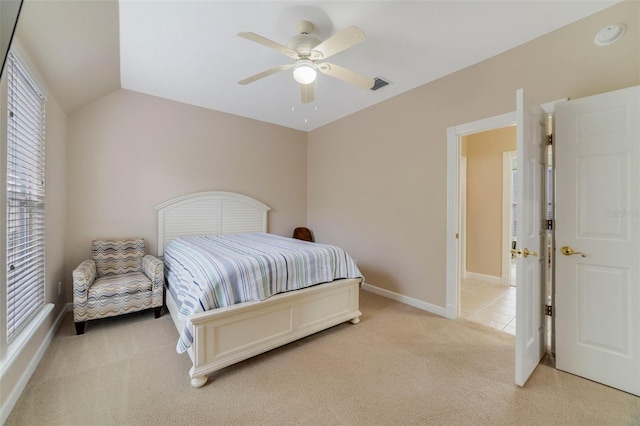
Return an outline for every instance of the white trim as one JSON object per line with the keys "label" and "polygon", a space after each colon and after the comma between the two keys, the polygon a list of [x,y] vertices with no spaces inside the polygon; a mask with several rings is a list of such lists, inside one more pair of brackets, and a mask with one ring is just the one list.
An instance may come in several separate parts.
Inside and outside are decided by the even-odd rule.
{"label": "white trim", "polygon": [[460,174],[459,181],[459,192],[460,196],[459,201],[460,216],[459,229],[459,240],[461,261],[460,259],[461,277],[462,279],[466,278],[467,269],[466,246],[467,238],[466,234],[467,230],[466,227],[467,205],[467,157],[461,154],[460,157],[459,170]]}
{"label": "white trim", "polygon": [[[458,184],[459,176],[459,152],[460,148],[459,137],[456,132],[456,127],[447,128],[447,211],[446,240],[446,288],[447,286],[446,296],[447,318],[456,319],[458,315],[459,295],[457,290],[459,278],[459,241],[455,236],[459,232],[458,228],[459,216],[458,212],[459,192]],[[456,143],[449,143],[450,139]]]}
{"label": "white trim", "polygon": [[512,197],[512,161],[516,155],[516,151],[503,151],[502,180],[503,184],[502,201],[503,206],[502,235],[502,254],[501,258],[502,272],[502,284],[507,285],[511,285],[510,279],[511,275],[510,271],[511,267],[511,253],[510,255],[511,244],[512,206],[513,202]]}
{"label": "white trim", "polygon": [[25,326],[22,330],[20,330],[13,341],[7,345],[7,350],[0,360],[0,378],[3,377],[13,364],[24,348],[38,329],[54,308],[54,304],[49,303],[42,306],[33,317]]}
{"label": "white trim", "polygon": [[502,279],[501,277],[477,273],[473,272],[468,272],[467,270],[466,274],[466,278],[472,280],[480,281],[492,284],[501,285],[503,284]]}
{"label": "white trim", "polygon": [[516,123],[515,111],[507,113],[447,128],[447,200],[446,253],[446,317],[453,319],[458,318],[459,296],[459,267],[460,249],[459,240],[455,237],[459,230],[460,213],[458,204],[459,196],[459,172],[460,140],[462,136],[512,125]]}
{"label": "white trim", "polygon": [[564,97],[566,98],[562,98],[543,104],[539,105],[546,113],[551,114],[555,113],[556,105],[558,103],[565,102],[569,100],[569,98]]}
{"label": "white trim", "polygon": [[461,136],[492,130],[516,124],[516,116],[515,111],[496,116],[478,120],[448,128],[450,129],[454,129],[456,135]]}
{"label": "white trim", "polygon": [[[4,401],[0,410],[0,424],[4,424],[22,393],[53,339],[55,334],[61,325],[66,313],[72,309],[72,304],[67,304],[61,311],[38,349],[32,358],[19,380],[17,384],[8,395],[3,394]],[[45,305],[41,311],[10,345],[7,352],[2,358],[0,378],[4,376],[30,339],[54,308],[54,304],[50,303]]]}
{"label": "white trim", "polygon": [[406,296],[366,283],[363,283],[362,289],[382,296],[414,307],[440,316],[450,318],[448,315],[448,309]]}

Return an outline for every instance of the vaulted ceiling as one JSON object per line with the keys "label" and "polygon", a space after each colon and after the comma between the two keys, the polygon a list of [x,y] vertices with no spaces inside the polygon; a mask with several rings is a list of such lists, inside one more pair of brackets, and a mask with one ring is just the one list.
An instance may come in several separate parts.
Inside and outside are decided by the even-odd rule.
{"label": "vaulted ceiling", "polygon": [[[115,90],[121,88],[302,130],[308,131],[503,52],[610,6],[619,1],[349,1],[153,1],[47,1],[25,0],[16,33],[65,111],[70,112]],[[317,29],[314,37],[323,40],[354,24],[367,35],[364,41],[331,57],[330,62],[371,77],[382,77],[391,84],[377,91],[365,90],[323,74],[317,77],[314,102],[301,104],[298,84],[293,80],[291,70],[283,71],[246,85],[238,85],[239,80],[273,67],[294,61],[276,50],[237,36],[238,32],[253,32],[283,45],[296,34],[296,23],[302,20],[312,21]]]}

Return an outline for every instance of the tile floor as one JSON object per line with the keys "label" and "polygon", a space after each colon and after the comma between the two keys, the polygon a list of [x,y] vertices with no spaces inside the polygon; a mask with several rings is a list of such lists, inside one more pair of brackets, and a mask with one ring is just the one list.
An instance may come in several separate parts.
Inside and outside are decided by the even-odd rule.
{"label": "tile floor", "polygon": [[516,287],[488,283],[486,282],[468,279],[463,279],[461,283],[461,289],[460,300],[461,308],[460,317],[489,326],[508,333],[515,335],[516,316]]}

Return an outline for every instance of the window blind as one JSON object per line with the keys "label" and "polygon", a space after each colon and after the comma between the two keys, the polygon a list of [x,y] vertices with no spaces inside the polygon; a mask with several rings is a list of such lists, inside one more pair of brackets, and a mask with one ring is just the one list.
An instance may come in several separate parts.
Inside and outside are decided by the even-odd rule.
{"label": "window blind", "polygon": [[7,335],[9,342],[44,304],[45,234],[45,98],[24,68],[13,54],[9,53],[7,60],[8,85],[7,152],[7,326]]}

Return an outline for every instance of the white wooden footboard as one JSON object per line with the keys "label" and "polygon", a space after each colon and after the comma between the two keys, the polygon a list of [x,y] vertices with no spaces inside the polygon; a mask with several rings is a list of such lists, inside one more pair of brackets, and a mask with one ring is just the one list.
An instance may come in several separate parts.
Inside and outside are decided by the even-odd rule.
{"label": "white wooden footboard", "polygon": [[[344,279],[292,292],[276,295],[264,301],[243,303],[194,315],[190,318],[194,342],[189,352],[193,365],[189,372],[192,386],[202,387],[207,381],[207,374],[309,335],[347,321],[357,324],[361,315],[359,308],[359,291],[360,279]],[[177,318],[175,304],[167,291],[168,306],[176,326],[180,328],[181,322]]]}

